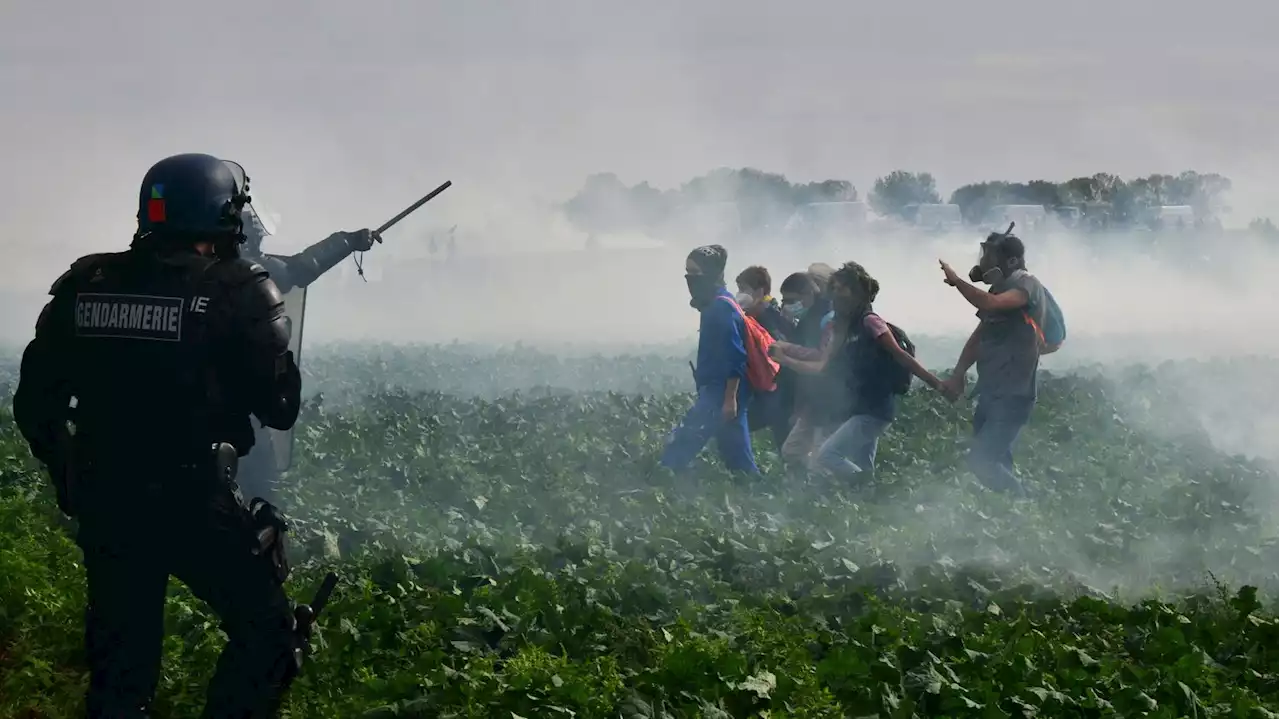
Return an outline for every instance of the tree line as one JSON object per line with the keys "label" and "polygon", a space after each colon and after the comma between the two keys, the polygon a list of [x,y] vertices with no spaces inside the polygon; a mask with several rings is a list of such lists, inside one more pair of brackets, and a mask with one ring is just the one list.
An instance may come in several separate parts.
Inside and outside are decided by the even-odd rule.
{"label": "tree line", "polygon": [[[1187,171],[1175,175],[1157,174],[1127,180],[1115,174],[1102,172],[1061,181],[1033,180],[1024,182],[990,181],[972,183],[956,188],[945,201],[931,173],[898,170],[876,179],[864,203],[881,216],[911,221],[920,205],[955,204],[965,224],[981,225],[994,207],[1005,205],[1038,205],[1062,217],[1082,218],[1091,227],[1122,227],[1148,222],[1161,206],[1190,207],[1196,222],[1215,222],[1227,210],[1226,197],[1233,185],[1230,179],[1219,174]],[[717,203],[735,203],[743,233],[779,230],[801,207],[812,203],[860,201],[858,189],[846,179],[794,184],[783,175],[750,168],[720,168],[670,189],[657,189],[645,181],[629,187],[611,172],[589,176],[583,187],[563,208],[570,221],[588,233],[655,230],[690,208]],[[1254,225],[1265,233],[1267,220],[1258,219]]]}

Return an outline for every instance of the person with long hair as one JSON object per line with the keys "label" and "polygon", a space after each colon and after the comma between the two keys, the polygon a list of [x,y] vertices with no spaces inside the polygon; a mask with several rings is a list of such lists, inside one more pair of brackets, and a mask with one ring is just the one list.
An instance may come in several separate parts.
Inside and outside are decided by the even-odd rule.
{"label": "person with long hair", "polygon": [[781,352],[779,362],[800,372],[817,374],[834,370],[844,376],[844,421],[819,446],[811,461],[811,469],[837,475],[873,474],[879,439],[895,418],[897,390],[894,377],[902,367],[934,389],[941,391],[944,383],[922,366],[900,343],[893,328],[872,309],[880,288],[879,283],[857,262],[847,262],[832,274],[829,285],[835,315],[832,339],[818,360],[800,360]]}

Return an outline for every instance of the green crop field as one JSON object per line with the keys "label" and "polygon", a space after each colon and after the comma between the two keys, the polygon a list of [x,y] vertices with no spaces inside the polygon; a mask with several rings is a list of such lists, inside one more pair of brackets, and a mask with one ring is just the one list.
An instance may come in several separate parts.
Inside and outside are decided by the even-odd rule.
{"label": "green crop field", "polygon": [[[1213,433],[1244,417],[1275,416],[1276,359],[1237,360],[1042,377],[1042,400],[1019,448],[1018,465],[1036,496],[1020,503],[985,492],[961,471],[969,410],[915,388],[882,444],[878,482],[862,488],[785,473],[769,440],[756,436],[763,477],[746,481],[722,473],[713,457],[679,478],[655,467],[663,436],[689,405],[688,366],[675,350],[565,359],[524,351],[380,346],[319,348],[305,357],[308,394],[284,505],[294,518],[292,596],[309,596],[325,570],[337,570],[343,580],[320,625],[314,655],[286,701],[290,717],[1120,717],[1276,717],[1277,711],[1276,459],[1225,455]],[[79,717],[86,678],[81,643],[84,590],[80,556],[6,409],[0,410],[0,717]],[[194,717],[224,638],[208,611],[176,582],[169,595],[164,669],[156,717]],[[1195,414],[1214,385],[1226,406]],[[0,389],[14,381],[13,361],[0,365]]]}

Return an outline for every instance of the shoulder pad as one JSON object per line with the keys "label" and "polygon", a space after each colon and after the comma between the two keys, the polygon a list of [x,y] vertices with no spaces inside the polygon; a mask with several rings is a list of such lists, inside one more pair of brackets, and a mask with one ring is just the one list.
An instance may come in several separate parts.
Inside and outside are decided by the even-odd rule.
{"label": "shoulder pad", "polygon": [[221,260],[213,264],[210,269],[220,279],[235,284],[247,282],[268,273],[260,263],[247,258],[242,257],[233,259]]}
{"label": "shoulder pad", "polygon": [[287,258],[275,255],[263,255],[260,259],[259,264],[269,272],[274,269],[279,270],[284,270],[287,266]]}
{"label": "shoulder pad", "polygon": [[75,269],[68,269],[53,282],[48,291],[48,295],[56,295],[58,290],[63,284],[73,273]]}
{"label": "shoulder pad", "polygon": [[102,261],[115,256],[120,253],[96,253],[81,257],[71,264],[70,268],[55,280],[48,291],[48,295],[54,295],[65,282],[72,277],[86,275],[98,267]]}

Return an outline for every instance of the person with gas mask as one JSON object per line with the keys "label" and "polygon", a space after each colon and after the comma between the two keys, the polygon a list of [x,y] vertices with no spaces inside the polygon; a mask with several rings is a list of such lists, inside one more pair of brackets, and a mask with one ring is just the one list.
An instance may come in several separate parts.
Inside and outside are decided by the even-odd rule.
{"label": "person with gas mask", "polygon": [[159,681],[168,577],[177,576],[221,618],[228,641],[208,690],[205,717],[272,717],[296,671],[295,653],[300,647],[291,605],[283,589],[282,544],[261,548],[256,541],[260,520],[274,513],[250,514],[234,482],[236,458],[254,446],[251,414],[272,428],[289,429],[298,418],[301,377],[288,346],[281,293],[261,266],[237,256],[243,237],[240,212],[250,201],[247,176],[239,165],[204,154],[180,154],[160,161],[147,171],[141,186],[137,231],[127,251],[84,256],[55,281],[22,358],[20,381],[14,399],[14,417],[34,456],[50,470],[61,511],[77,520],[76,542],[82,549],[87,580],[86,645],[90,675],[86,708],[89,717],[145,717]]}
{"label": "person with gas mask", "polygon": [[[982,244],[979,262],[969,271],[969,282],[957,274],[946,262],[939,260],[946,284],[955,287],[976,311],[979,323],[967,341],[949,378],[944,381],[943,393],[953,402],[964,392],[967,370],[976,363],[978,378],[974,393],[977,399],[973,422],[973,435],[968,461],[971,471],[990,489],[1025,497],[1025,490],[1013,470],[1013,448],[1036,403],[1040,343],[1036,329],[1044,323],[1045,293],[1043,285],[1026,270],[1024,243],[1010,231],[990,234]],[[979,282],[989,285],[986,291],[974,285]]]}
{"label": "person with gas mask", "polygon": [[728,470],[758,474],[751,443],[748,421],[748,408],[752,395],[746,374],[747,362],[745,319],[725,285],[724,274],[728,252],[717,244],[694,249],[686,259],[686,281],[691,299],[689,304],[700,312],[699,338],[694,376],[697,396],[693,405],[671,434],[660,461],[663,466],[678,471],[688,467],[711,438],[715,437],[718,450]]}
{"label": "person with gas mask", "polygon": [[[288,293],[296,288],[305,288],[355,252],[367,252],[378,238],[377,234],[367,229],[350,232],[337,232],[293,255],[276,255],[263,253],[264,240],[270,235],[253,206],[248,206],[240,213],[246,240],[241,253],[245,258],[263,266],[282,293]],[[247,497],[259,497],[274,504],[280,504],[276,487],[280,478],[273,449],[274,437],[267,427],[260,425],[255,428],[255,448],[245,459],[240,468],[239,485]]]}
{"label": "person with gas mask", "polygon": [[268,233],[262,221],[251,208],[245,208],[242,219],[244,224],[246,241],[242,253],[244,257],[260,264],[266,269],[282,293],[287,293],[294,289],[308,286],[355,252],[367,252],[379,238],[376,232],[368,229],[336,232],[293,255],[275,255],[264,252],[263,245]]}

